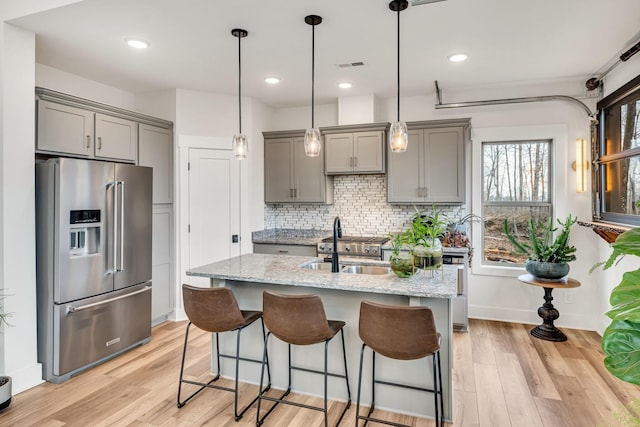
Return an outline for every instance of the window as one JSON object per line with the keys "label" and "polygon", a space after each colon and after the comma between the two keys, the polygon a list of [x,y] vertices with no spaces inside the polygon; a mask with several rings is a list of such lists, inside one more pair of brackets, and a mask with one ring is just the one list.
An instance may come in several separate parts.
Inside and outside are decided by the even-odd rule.
{"label": "window", "polygon": [[503,231],[504,219],[510,223],[510,228],[520,241],[528,241],[528,223],[530,218],[536,221],[546,221],[552,216],[551,177],[551,140],[531,140],[527,141],[482,142],[482,189],[483,245],[482,262],[486,264],[507,263],[524,263],[527,256],[514,254],[512,246],[505,237]]}
{"label": "window", "polygon": [[640,208],[638,204],[640,198],[640,75],[633,80],[608,96],[598,103],[599,119],[598,139],[599,143],[598,152],[599,156],[597,160],[600,165],[598,170],[597,181],[594,186],[596,190],[596,205],[595,216],[609,222],[615,222],[632,225],[640,225]]}

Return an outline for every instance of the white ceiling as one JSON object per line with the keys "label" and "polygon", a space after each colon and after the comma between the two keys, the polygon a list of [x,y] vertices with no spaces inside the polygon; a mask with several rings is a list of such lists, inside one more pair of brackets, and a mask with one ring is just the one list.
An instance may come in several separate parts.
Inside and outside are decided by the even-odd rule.
{"label": "white ceiling", "polygon": [[[383,97],[396,96],[396,14],[388,9],[388,0],[85,0],[71,5],[16,19],[12,23],[36,33],[37,62],[135,93],[174,88],[209,91],[228,94],[237,94],[237,39],[230,34],[232,28],[245,28],[250,34],[242,40],[242,93],[275,107],[309,105],[311,93],[311,27],[304,22],[305,15],[318,14],[324,19],[316,29],[316,104],[334,102],[337,97],[374,94]],[[586,79],[603,70],[621,53],[640,39],[640,0],[449,0],[410,7],[401,14],[401,95],[406,96],[433,93],[436,79],[445,90],[488,85],[575,78]],[[152,42],[148,50],[135,50],[125,45],[124,37],[140,37]],[[450,63],[446,55],[458,51],[468,52],[470,57],[465,63]],[[278,86],[268,86],[263,80],[266,75],[277,75],[283,80]],[[343,79],[352,82],[354,87],[346,92],[335,85]],[[363,67],[340,68],[336,65],[359,61],[366,63]]]}

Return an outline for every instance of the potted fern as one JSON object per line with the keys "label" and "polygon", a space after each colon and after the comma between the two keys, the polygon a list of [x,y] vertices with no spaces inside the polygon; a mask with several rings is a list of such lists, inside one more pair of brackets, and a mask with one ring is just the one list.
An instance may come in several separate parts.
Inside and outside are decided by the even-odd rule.
{"label": "potted fern", "polygon": [[[0,412],[7,408],[11,404],[12,398],[12,380],[10,376],[0,375]],[[11,314],[4,311],[4,295],[0,295],[0,328],[4,326],[10,326],[7,320],[10,315]]]}
{"label": "potted fern", "polygon": [[510,231],[508,221],[504,220],[504,233],[515,249],[515,253],[526,254],[528,258],[525,264],[525,269],[532,275],[540,279],[559,281],[569,273],[569,262],[576,260],[576,248],[570,244],[570,228],[578,219],[570,215],[563,221],[557,220],[560,230],[554,239],[554,234],[558,229],[550,218],[547,222],[528,220],[528,233],[529,243],[519,241],[514,233]]}

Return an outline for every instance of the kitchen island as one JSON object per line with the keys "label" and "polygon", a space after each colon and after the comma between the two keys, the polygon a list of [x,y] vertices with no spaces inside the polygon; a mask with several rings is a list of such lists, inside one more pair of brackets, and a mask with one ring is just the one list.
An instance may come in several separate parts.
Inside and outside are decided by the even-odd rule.
{"label": "kitchen island", "polygon": [[[317,294],[322,298],[328,318],[346,321],[345,333],[349,379],[352,391],[352,401],[356,399],[360,349],[362,344],[358,334],[359,305],[362,299],[385,304],[427,306],[433,311],[438,330],[442,336],[441,353],[445,418],[451,421],[452,415],[452,332],[451,299],[456,297],[457,270],[446,266],[433,274],[420,272],[411,278],[401,279],[392,273],[379,275],[346,273],[332,273],[326,268],[313,269],[308,266],[323,260],[309,257],[255,254],[247,254],[188,270],[186,275],[210,278],[210,286],[224,286],[232,288],[242,310],[262,309],[262,290],[268,290],[292,294]],[[433,417],[432,397],[423,393],[379,385],[376,389],[376,408],[423,417]],[[413,361],[397,361],[378,356],[376,360],[376,371],[380,380],[404,382],[416,386],[428,386],[432,384],[430,358]],[[287,384],[286,345],[278,340],[270,340],[269,353],[273,386],[284,390]],[[309,367],[322,366],[323,352],[319,346],[294,347],[292,358],[294,364]],[[293,378],[293,391],[322,396],[322,380],[314,375],[295,371]],[[248,328],[242,335],[242,352],[244,357],[257,357],[261,356],[262,338],[260,328]],[[371,399],[370,371],[371,358],[369,351],[365,357],[365,373],[362,384],[361,404],[368,405]],[[240,371],[240,380],[254,383],[259,380],[260,367],[243,364]],[[339,343],[331,342],[329,370],[340,371],[342,367]],[[343,384],[336,379],[329,381],[329,397],[336,400],[347,400]],[[223,335],[220,342],[224,352],[233,352],[235,338],[230,335]],[[353,263],[380,266],[384,262],[366,261],[352,261],[344,259],[340,263],[346,265]],[[232,376],[232,361],[223,361],[222,375]]]}

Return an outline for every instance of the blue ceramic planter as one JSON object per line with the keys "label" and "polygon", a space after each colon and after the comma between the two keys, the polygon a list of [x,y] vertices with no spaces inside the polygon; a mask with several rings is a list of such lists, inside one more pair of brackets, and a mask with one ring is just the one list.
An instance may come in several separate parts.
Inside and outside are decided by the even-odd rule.
{"label": "blue ceramic planter", "polygon": [[543,262],[528,260],[525,265],[526,271],[535,277],[547,280],[559,280],[568,275],[570,268],[568,263],[555,263]]}

